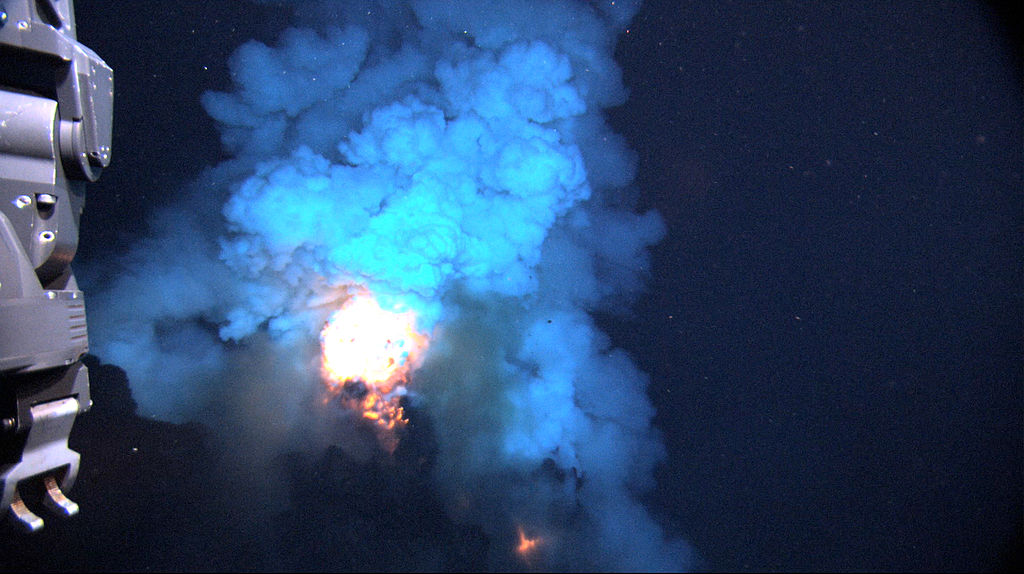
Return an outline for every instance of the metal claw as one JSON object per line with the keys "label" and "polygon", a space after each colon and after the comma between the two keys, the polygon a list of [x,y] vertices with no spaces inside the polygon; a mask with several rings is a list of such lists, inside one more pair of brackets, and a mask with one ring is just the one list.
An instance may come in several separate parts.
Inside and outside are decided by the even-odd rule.
{"label": "metal claw", "polygon": [[47,495],[43,500],[44,506],[54,513],[69,517],[73,516],[79,512],[79,505],[65,496],[61,490],[57,481],[52,475],[46,475],[43,480]]}
{"label": "metal claw", "polygon": [[12,515],[16,522],[28,532],[35,532],[41,529],[44,525],[43,519],[29,510],[18,492],[16,492],[13,500],[9,507]]}

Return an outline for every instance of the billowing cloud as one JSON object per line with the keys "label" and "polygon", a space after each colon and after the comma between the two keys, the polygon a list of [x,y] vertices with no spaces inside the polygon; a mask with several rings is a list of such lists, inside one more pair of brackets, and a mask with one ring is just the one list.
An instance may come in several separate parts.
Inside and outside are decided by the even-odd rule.
{"label": "billowing cloud", "polygon": [[[635,214],[625,199],[634,171],[634,156],[602,120],[602,108],[623,103],[625,94],[612,54],[616,37],[636,12],[635,2],[518,1],[412,2],[406,5],[308,3],[297,8],[297,21],[309,26],[287,29],[273,46],[251,40],[230,56],[234,90],[204,95],[203,104],[219,125],[229,160],[203,174],[180,204],[156,217],[152,235],[129,256],[129,265],[90,299],[93,352],[126,369],[142,414],[173,421],[211,421],[212,413],[245,412],[230,429],[267,449],[295,447],[279,437],[309,425],[311,397],[322,391],[317,339],[324,322],[356,289],[371,292],[384,308],[411,310],[430,342],[408,383],[412,405],[431,420],[440,449],[435,482],[454,518],[479,523],[490,536],[494,568],[677,570],[688,565],[688,545],[667,537],[636,496],[652,485],[653,467],[664,457],[645,392],[647,378],[595,325],[592,312],[625,308],[642,287],[647,248],[664,234],[657,213]],[[273,411],[274,430],[251,421]],[[522,536],[537,543],[517,554]]]}

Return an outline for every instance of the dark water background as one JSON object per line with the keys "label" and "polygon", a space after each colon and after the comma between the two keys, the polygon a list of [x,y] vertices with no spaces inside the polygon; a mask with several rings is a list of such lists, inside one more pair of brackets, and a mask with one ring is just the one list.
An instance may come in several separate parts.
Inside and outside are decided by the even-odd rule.
{"label": "dark water background", "polygon": [[[1024,166],[1021,53],[1016,23],[996,7],[976,2],[679,2],[647,1],[616,52],[632,97],[608,116],[640,156],[638,179],[643,204],[664,214],[670,234],[654,251],[653,278],[632,319],[604,318],[601,326],[653,376],[650,392],[670,454],[648,503],[669,529],[690,540],[711,570],[999,570],[1020,562],[1022,507],[1022,173]],[[39,535],[3,534],[0,561],[3,570],[221,570],[472,569],[483,566],[488,541],[478,530],[449,522],[428,482],[433,439],[422,421],[392,460],[351,461],[338,451],[280,459],[295,480],[275,523],[252,525],[224,496],[245,500],[246,493],[217,482],[204,429],[137,419],[122,371],[91,361],[95,407],[76,425],[71,444],[84,455],[80,477],[71,495],[84,509],[73,521],[50,520]],[[77,266],[125,248],[143,228],[144,215],[220,156],[217,133],[198,103],[202,91],[227,88],[226,55],[250,37],[270,42],[289,21],[279,8],[216,0],[204,2],[77,2],[79,37],[114,67],[117,85],[114,164],[90,190]]]}

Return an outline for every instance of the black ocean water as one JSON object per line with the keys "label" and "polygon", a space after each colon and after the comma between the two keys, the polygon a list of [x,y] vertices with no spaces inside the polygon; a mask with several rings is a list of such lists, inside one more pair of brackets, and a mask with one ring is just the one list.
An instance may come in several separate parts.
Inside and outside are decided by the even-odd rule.
{"label": "black ocean water", "polygon": [[[705,570],[949,571],[1006,569],[1020,561],[1022,501],[1022,111],[1020,37],[1012,19],[985,3],[692,3],[648,0],[619,39],[616,54],[630,98],[605,114],[638,155],[639,207],[662,213],[667,236],[654,247],[647,288],[628,315],[601,315],[599,324],[650,376],[649,394],[667,453],[644,503],[667,531],[688,540],[700,558],[692,566]],[[464,570],[487,568],[491,541],[479,527],[449,518],[432,481],[437,441],[427,417],[411,412],[409,434],[395,453],[356,457],[330,446],[314,454],[284,453],[273,463],[291,481],[269,495],[224,480],[210,430],[195,424],[178,425],[137,417],[124,371],[98,357],[89,358],[94,405],[76,424],[71,443],[84,459],[72,496],[82,513],[31,536],[10,529],[1,537],[0,566],[9,571]],[[198,102],[203,91],[228,88],[227,55],[251,37],[270,42],[291,22],[286,6],[219,1],[201,3],[77,2],[78,37],[115,68],[115,162],[89,190],[76,267],[83,273],[113,252],[125,252],[145,232],[146,214],[173,201],[175,191],[221,157],[218,133]]]}

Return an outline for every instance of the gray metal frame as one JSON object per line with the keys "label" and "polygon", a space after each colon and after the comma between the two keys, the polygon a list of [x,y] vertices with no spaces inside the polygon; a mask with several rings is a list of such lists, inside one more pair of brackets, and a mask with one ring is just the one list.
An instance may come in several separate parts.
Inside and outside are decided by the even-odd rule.
{"label": "gray metal frame", "polygon": [[0,509],[7,508],[20,525],[31,531],[41,528],[44,521],[28,508],[35,500],[22,494],[38,492],[41,501],[59,514],[73,515],[78,507],[62,494],[74,484],[80,456],[68,448],[67,440],[76,416],[90,407],[88,373],[80,358],[89,350],[84,299],[70,266],[78,246],[78,224],[84,203],[86,182],[95,181],[111,159],[113,73],[103,60],[77,41],[72,0],[0,0],[0,493]]}

